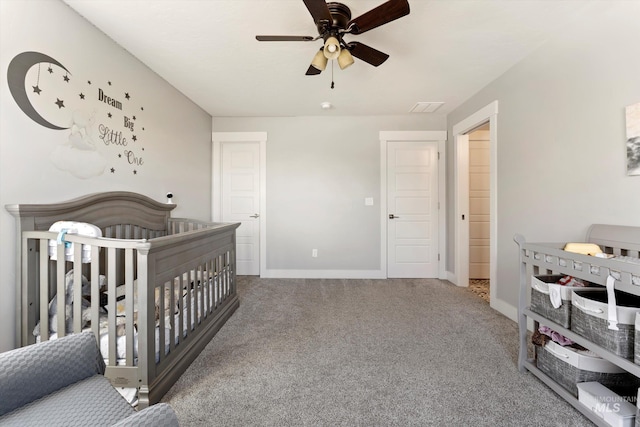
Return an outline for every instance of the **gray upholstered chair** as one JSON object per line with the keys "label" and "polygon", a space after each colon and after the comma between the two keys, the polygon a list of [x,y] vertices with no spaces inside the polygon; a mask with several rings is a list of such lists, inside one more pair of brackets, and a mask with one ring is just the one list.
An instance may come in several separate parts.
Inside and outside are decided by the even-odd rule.
{"label": "gray upholstered chair", "polygon": [[0,426],[10,425],[25,426],[44,425],[48,427],[61,426],[178,426],[177,417],[169,405],[162,403],[137,411],[123,398],[104,376],[105,366],[93,333],[85,332],[0,353]]}

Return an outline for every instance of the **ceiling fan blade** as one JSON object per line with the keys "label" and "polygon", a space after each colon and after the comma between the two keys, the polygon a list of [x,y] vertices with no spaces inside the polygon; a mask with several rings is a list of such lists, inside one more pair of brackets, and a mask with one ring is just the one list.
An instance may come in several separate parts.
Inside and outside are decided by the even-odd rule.
{"label": "ceiling fan blade", "polygon": [[364,44],[357,42],[352,42],[348,44],[350,53],[354,56],[376,67],[380,65],[386,61],[389,57],[389,55],[384,53]]}
{"label": "ceiling fan blade", "polygon": [[310,36],[297,36],[275,35],[257,35],[256,38],[259,41],[313,41],[317,39],[317,38]]}
{"label": "ceiling fan blade", "polygon": [[390,0],[377,7],[353,19],[348,23],[347,28],[352,27],[350,31],[353,34],[360,34],[387,23],[400,18],[409,14],[410,10],[409,4],[407,0]]}
{"label": "ceiling fan blade", "polygon": [[314,20],[316,24],[320,21],[327,21],[331,24],[332,20],[331,14],[325,0],[303,0],[306,6]]}
{"label": "ceiling fan blade", "polygon": [[317,75],[321,73],[322,71],[312,65],[310,65],[305,75]]}

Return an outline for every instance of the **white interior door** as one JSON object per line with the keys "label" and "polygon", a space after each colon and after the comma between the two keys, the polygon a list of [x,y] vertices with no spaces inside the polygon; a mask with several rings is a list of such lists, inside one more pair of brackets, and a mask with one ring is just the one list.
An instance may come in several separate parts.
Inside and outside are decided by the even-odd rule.
{"label": "white interior door", "polygon": [[260,269],[260,151],[260,144],[256,142],[221,143],[221,164],[222,222],[241,222],[240,226],[236,232],[236,252],[237,274],[242,275],[260,275]]}
{"label": "white interior door", "polygon": [[438,144],[427,142],[388,142],[387,150],[387,276],[391,278],[438,278]]}

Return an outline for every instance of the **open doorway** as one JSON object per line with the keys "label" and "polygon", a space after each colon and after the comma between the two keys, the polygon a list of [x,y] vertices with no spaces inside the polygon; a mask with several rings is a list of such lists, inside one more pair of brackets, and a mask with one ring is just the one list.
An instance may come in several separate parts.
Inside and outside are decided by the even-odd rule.
{"label": "open doorway", "polygon": [[468,133],[469,141],[468,147],[469,173],[469,289],[475,294],[488,303],[490,302],[490,123],[486,122]]}
{"label": "open doorway", "polygon": [[[455,211],[454,232],[455,236],[454,263],[455,270],[454,283],[459,286],[469,287],[472,270],[470,270],[470,258],[472,250],[471,241],[471,236],[477,234],[486,236],[488,223],[488,235],[489,257],[488,263],[489,275],[489,296],[491,307],[498,309],[497,305],[496,291],[498,285],[496,281],[497,241],[497,124],[498,102],[495,101],[453,126],[455,170],[454,174],[455,196]],[[470,134],[481,129],[486,130],[488,137],[488,194],[484,194],[485,199],[484,203],[488,203],[488,216],[480,217],[486,221],[482,226],[471,226],[470,219],[471,205],[477,201],[472,200],[470,190],[472,186],[470,174],[470,155],[476,154],[470,152]]]}

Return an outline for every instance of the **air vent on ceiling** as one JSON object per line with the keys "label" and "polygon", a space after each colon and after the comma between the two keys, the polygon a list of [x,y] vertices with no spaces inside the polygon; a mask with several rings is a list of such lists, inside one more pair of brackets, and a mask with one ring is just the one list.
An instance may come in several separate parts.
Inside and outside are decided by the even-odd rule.
{"label": "air vent on ceiling", "polygon": [[418,102],[408,111],[411,113],[433,113],[442,106],[445,102]]}

